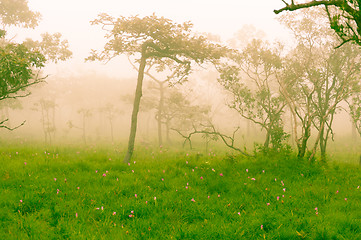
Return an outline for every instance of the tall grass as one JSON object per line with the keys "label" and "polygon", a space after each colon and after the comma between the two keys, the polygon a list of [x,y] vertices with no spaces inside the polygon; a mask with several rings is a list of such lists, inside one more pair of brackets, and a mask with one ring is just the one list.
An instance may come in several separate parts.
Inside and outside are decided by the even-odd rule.
{"label": "tall grass", "polygon": [[136,149],[133,162],[128,165],[121,163],[120,151],[116,149],[96,146],[84,148],[78,147],[59,147],[48,150],[38,146],[19,146],[13,145],[0,148],[0,239],[265,239],[361,239],[361,188],[361,179],[360,168],[355,165],[332,162],[326,165],[304,162],[286,154],[272,157],[260,156],[251,159],[226,154],[220,151],[215,151],[204,154],[182,150],[153,149],[140,147]]}

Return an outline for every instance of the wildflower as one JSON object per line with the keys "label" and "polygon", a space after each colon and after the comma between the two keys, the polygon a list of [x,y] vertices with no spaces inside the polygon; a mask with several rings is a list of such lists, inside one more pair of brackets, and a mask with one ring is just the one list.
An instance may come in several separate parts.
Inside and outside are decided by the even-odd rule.
{"label": "wildflower", "polygon": [[201,175],[200,179],[203,180],[203,177]]}
{"label": "wildflower", "polygon": [[135,194],[135,198],[137,198],[137,194]]}
{"label": "wildflower", "polygon": [[148,202],[149,201],[144,202],[147,204]]}
{"label": "wildflower", "polygon": [[340,192],[337,190],[336,193],[337,194]]}
{"label": "wildflower", "polygon": [[162,178],[162,181],[164,181],[164,178]]}
{"label": "wildflower", "polygon": [[188,164],[188,161],[186,161],[186,164]]}
{"label": "wildflower", "polygon": [[54,178],[54,182],[55,181],[58,179]]}
{"label": "wildflower", "polygon": [[134,170],[131,171],[134,173]]}
{"label": "wildflower", "polygon": [[105,172],[108,173],[108,170]]}
{"label": "wildflower", "polygon": [[283,188],[284,193],[286,190],[286,188]]}
{"label": "wildflower", "polygon": [[265,173],[265,170],[262,170],[263,173]]}
{"label": "wildflower", "polygon": [[356,188],[359,189],[361,187],[359,186]]}
{"label": "wildflower", "polygon": [[282,186],[284,186],[284,183],[282,179],[281,182]]}
{"label": "wildflower", "polygon": [[113,212],[113,215],[116,215],[116,212]]}
{"label": "wildflower", "polygon": [[276,181],[277,181],[276,177],[275,180]]}
{"label": "wildflower", "polygon": [[223,176],[222,172],[221,174],[220,172],[220,176]]}
{"label": "wildflower", "polygon": [[194,172],[194,169],[192,169],[192,172]]}
{"label": "wildflower", "polygon": [[240,211],[239,213],[238,211],[238,215],[241,215]]}
{"label": "wildflower", "polygon": [[208,200],[210,197],[211,196],[208,196]]}
{"label": "wildflower", "polygon": [[94,171],[97,173],[98,173],[98,170]]}
{"label": "wildflower", "polygon": [[263,225],[260,226],[261,230],[263,229]]}
{"label": "wildflower", "polygon": [[219,193],[218,196],[219,197],[220,197]]}
{"label": "wildflower", "polygon": [[165,173],[165,170],[163,170],[163,173]]}
{"label": "wildflower", "polygon": [[102,205],[101,208],[102,212],[104,209],[104,207]]}
{"label": "wildflower", "polygon": [[193,198],[190,200],[193,202],[195,202],[195,199]]}
{"label": "wildflower", "polygon": [[215,169],[212,168],[212,171],[215,172]]}
{"label": "wildflower", "polygon": [[80,188],[81,187],[77,187],[78,191]]}
{"label": "wildflower", "polygon": [[134,164],[136,164],[136,161],[134,161]]}
{"label": "wildflower", "polygon": [[267,206],[270,206],[270,203],[267,203]]}
{"label": "wildflower", "polygon": [[130,163],[128,163],[128,166],[130,166]]}
{"label": "wildflower", "polygon": [[22,201],[24,200],[20,200],[20,203],[24,202]]}
{"label": "wildflower", "polygon": [[103,177],[106,177],[106,174],[104,172]]}
{"label": "wildflower", "polygon": [[279,201],[279,196],[277,196],[277,201]]}
{"label": "wildflower", "polygon": [[134,212],[132,209],[131,213],[133,214]]}
{"label": "wildflower", "polygon": [[251,178],[251,180],[255,181],[256,179],[255,178]]}
{"label": "wildflower", "polygon": [[60,191],[59,188],[58,190],[57,188],[57,195]]}
{"label": "wildflower", "polygon": [[64,180],[65,184],[67,181],[66,177]]}
{"label": "wildflower", "polygon": [[246,169],[246,172],[248,172],[248,169]]}
{"label": "wildflower", "polygon": [[315,207],[315,211],[318,211],[318,209],[319,208]]}
{"label": "wildflower", "polygon": [[130,214],[129,216],[130,218],[134,217],[134,215]]}
{"label": "wildflower", "polygon": [[349,199],[345,198],[344,200],[347,201]]}
{"label": "wildflower", "polygon": [[27,162],[24,162],[24,165],[27,165]]}
{"label": "wildflower", "polygon": [[76,218],[78,218],[78,213],[75,214]]}
{"label": "wildflower", "polygon": [[154,197],[155,202],[156,201],[156,197]]}

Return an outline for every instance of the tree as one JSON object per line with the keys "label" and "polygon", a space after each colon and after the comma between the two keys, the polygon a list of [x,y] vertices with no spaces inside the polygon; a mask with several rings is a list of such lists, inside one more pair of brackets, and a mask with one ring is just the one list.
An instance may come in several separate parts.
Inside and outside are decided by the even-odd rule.
{"label": "tree", "polygon": [[192,32],[192,25],[189,21],[182,24],[177,24],[166,18],[153,15],[141,18],[137,16],[127,18],[123,17],[116,18],[112,17],[107,14],[100,14],[98,18],[91,22],[94,24],[99,24],[107,33],[105,37],[109,40],[106,44],[103,51],[99,52],[93,50],[87,60],[95,60],[108,61],[117,56],[123,54],[137,57],[138,69],[138,75],[131,120],[131,126],[127,153],[123,162],[129,162],[133,154],[139,108],[142,95],[142,87],[145,68],[151,62],[155,62],[159,70],[164,69],[164,66],[169,66],[172,71],[176,71],[175,77],[180,78],[185,77],[191,72],[191,63],[194,62],[200,64],[207,62],[211,62],[221,57],[223,48],[218,45],[210,43],[205,37],[197,35]]}
{"label": "tree", "polygon": [[273,11],[278,14],[284,11],[294,11],[299,9],[312,8],[318,6],[324,6],[330,26],[336,33],[342,41],[341,45],[347,42],[353,42],[361,46],[361,23],[360,0],[316,0],[308,1],[304,3],[297,3],[293,0],[289,2],[282,0],[286,6],[280,9]]}
{"label": "tree", "polygon": [[[27,28],[33,28],[37,26],[40,18],[40,14],[29,9],[26,0],[0,0],[0,23],[3,27],[0,30],[0,101],[4,99],[26,97],[31,93],[25,91],[28,87],[44,81],[45,77],[40,77],[40,70],[48,60],[52,61],[65,60],[71,56],[71,53],[68,49],[67,41],[60,41],[61,34],[44,34],[42,42],[33,41],[29,39],[21,43],[16,43],[11,39],[7,39],[7,28],[11,26],[15,26]],[[8,121],[8,119],[0,121],[0,126],[12,130],[16,128],[9,128],[3,124]]]}
{"label": "tree", "polygon": [[[305,154],[308,141],[311,135],[311,129],[312,125],[316,129],[317,133],[311,154],[310,159],[314,158],[318,145],[320,148],[322,162],[326,160],[326,150],[329,137],[333,138],[333,132],[332,128],[334,117],[340,107],[340,103],[347,100],[359,91],[360,85],[359,80],[361,63],[359,59],[360,51],[354,46],[350,44],[346,44],[343,48],[335,49],[334,47],[337,42],[334,34],[324,25],[320,25],[319,16],[317,12],[308,11],[298,15],[294,15],[283,19],[287,26],[292,29],[298,44],[296,48],[290,52],[285,62],[282,74],[278,75],[281,91],[286,100],[293,117],[295,137],[298,149],[298,156],[302,158]],[[301,128],[301,135],[297,136],[297,127],[299,121]]]}
{"label": "tree", "polygon": [[242,117],[251,121],[265,130],[266,134],[265,140],[263,146],[265,150],[272,148],[276,150],[280,148],[286,135],[283,129],[283,124],[281,116],[286,105],[282,95],[278,91],[275,75],[276,70],[281,67],[281,58],[277,50],[271,48],[265,43],[260,40],[254,40],[249,44],[241,52],[236,51],[231,60],[220,68],[220,75],[219,82],[230,94],[231,100],[229,107],[237,111]]}

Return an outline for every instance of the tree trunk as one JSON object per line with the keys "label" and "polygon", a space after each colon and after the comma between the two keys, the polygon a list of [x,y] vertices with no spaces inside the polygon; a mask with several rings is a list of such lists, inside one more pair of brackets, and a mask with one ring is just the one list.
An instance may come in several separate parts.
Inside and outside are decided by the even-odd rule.
{"label": "tree trunk", "polygon": [[134,101],[132,114],[131,121],[131,126],[129,139],[128,144],[128,149],[125,157],[123,161],[125,163],[129,163],[131,159],[134,149],[134,145],[136,133],[137,125],[138,111],[139,113],[140,102],[142,95],[142,87],[144,75],[144,71],[146,64],[145,49],[143,49],[139,68],[138,73],[137,85],[136,88]]}
{"label": "tree trunk", "polygon": [[162,146],[163,142],[162,137],[162,116],[163,112],[164,92],[163,83],[165,82],[159,82],[160,99],[159,100],[158,111],[157,115],[158,115],[157,119],[158,127],[158,134],[159,146]]}

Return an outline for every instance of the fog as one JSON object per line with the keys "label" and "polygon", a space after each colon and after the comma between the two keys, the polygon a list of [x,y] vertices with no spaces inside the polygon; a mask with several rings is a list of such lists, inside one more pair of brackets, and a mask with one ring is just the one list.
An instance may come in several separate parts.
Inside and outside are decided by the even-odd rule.
{"label": "fog", "polygon": [[[36,29],[25,29],[11,28],[9,32],[17,42],[29,37],[37,40],[42,32],[59,32],[69,41],[70,49],[73,53],[72,59],[59,63],[49,63],[42,71],[44,75],[48,75],[46,82],[29,88],[32,94],[28,97],[15,100],[7,99],[2,110],[2,116],[10,119],[9,126],[14,127],[26,121],[23,127],[11,132],[2,129],[2,136],[11,139],[44,142],[48,144],[57,143],[113,143],[126,142],[129,132],[131,111],[135,88],[137,73],[129,63],[126,57],[118,57],[105,64],[100,62],[85,62],[84,59],[89,56],[91,49],[102,49],[105,43],[104,32],[97,26],[91,26],[90,21],[96,18],[98,14],[103,12],[115,16],[149,15],[154,13],[158,16],[163,16],[177,22],[191,21],[194,25],[194,30],[201,33],[208,33],[219,37],[219,41],[225,44],[231,44],[238,31],[247,26],[255,30],[265,39],[272,42],[279,41],[292,45],[294,41],[289,31],[277,20],[273,10],[283,6],[283,2],[278,0],[242,1],[227,0],[223,1],[193,1],[189,0],[176,2],[163,0],[150,1],[82,0],[75,1],[65,0],[60,1],[36,0],[29,0],[30,9],[41,13],[42,20]],[[189,77],[189,81],[175,88],[189,97],[192,106],[205,105],[210,106],[210,114],[216,127],[229,135],[238,126],[242,126],[237,136],[240,143],[252,148],[254,140],[261,139],[264,134],[253,124],[241,118],[235,111],[228,108],[229,98],[226,92],[217,82],[218,75],[216,71],[199,68]],[[141,105],[136,142],[145,144],[157,141],[155,109],[147,109]],[[335,140],[340,141],[354,134],[349,117],[345,114],[339,114],[335,120]],[[151,86],[152,80],[146,76],[144,86],[144,99],[158,97]],[[170,134],[171,139],[181,142],[182,138],[173,130]],[[44,128],[54,128],[54,131],[46,132]],[[290,123],[286,121],[286,128],[291,129]],[[55,104],[47,108],[41,104]],[[111,108],[111,113],[107,112],[106,107]]]}

